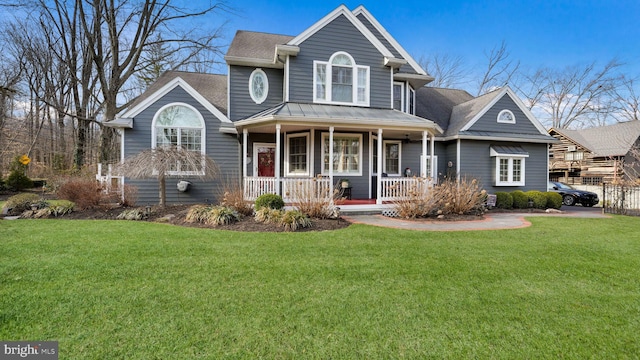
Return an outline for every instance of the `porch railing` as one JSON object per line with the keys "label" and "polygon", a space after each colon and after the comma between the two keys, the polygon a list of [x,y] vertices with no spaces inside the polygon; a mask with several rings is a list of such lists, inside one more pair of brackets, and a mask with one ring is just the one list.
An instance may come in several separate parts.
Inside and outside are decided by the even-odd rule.
{"label": "porch railing", "polygon": [[[266,193],[278,193],[279,188],[281,190],[280,194],[285,202],[295,202],[299,199],[304,198],[328,198],[332,197],[329,179],[324,177],[320,178],[282,178],[278,179],[270,177],[246,177],[244,180],[244,195],[246,200],[253,201],[259,196]],[[381,201],[395,201],[406,199],[426,193],[432,185],[428,179],[415,177],[385,177],[381,179]]]}
{"label": "porch railing", "polygon": [[409,177],[384,177],[380,179],[381,181],[381,201],[396,201],[410,198],[424,194],[426,194],[432,183],[427,178]]}

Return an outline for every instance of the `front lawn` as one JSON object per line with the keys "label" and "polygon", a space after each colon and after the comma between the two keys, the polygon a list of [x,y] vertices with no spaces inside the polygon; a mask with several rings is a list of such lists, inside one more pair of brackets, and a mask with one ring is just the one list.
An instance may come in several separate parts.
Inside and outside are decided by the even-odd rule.
{"label": "front lawn", "polygon": [[0,220],[0,340],[58,340],[61,359],[151,359],[288,358],[293,359],[456,358],[548,359],[567,358],[637,358],[640,354],[640,226],[637,218],[581,219],[532,217],[533,227],[515,230],[471,232],[420,232],[355,225],[339,231],[298,233],[243,233],[124,221]]}

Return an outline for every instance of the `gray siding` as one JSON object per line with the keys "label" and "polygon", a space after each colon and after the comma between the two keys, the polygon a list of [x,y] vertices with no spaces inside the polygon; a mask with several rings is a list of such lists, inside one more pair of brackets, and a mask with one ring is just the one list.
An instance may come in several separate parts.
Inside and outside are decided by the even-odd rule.
{"label": "gray siding", "polygon": [[[461,144],[461,176],[469,178],[475,178],[479,180],[482,187],[490,193],[494,193],[497,191],[503,191],[507,192],[515,190],[521,190],[525,191],[532,190],[546,191],[547,187],[547,144],[507,143],[498,143],[487,141],[465,141],[463,140]],[[520,146],[529,153],[529,157],[525,159],[525,186],[519,187],[515,186],[511,187],[507,186],[494,186],[495,180],[495,173],[496,159],[490,156],[490,147],[493,145],[513,145]]]}
{"label": "gray siding", "polygon": [[256,104],[251,98],[249,91],[249,81],[251,74],[256,68],[252,67],[236,66],[230,66],[229,71],[229,93],[231,101],[228,105],[229,111],[228,115],[230,120],[237,120],[242,119],[266,109],[275,106],[283,101],[283,70],[277,69],[262,68],[268,78],[268,84],[269,88],[267,98],[262,104]]}
{"label": "gray siding", "polygon": [[[183,177],[167,179],[166,184],[167,203],[202,203],[215,201],[222,183],[233,178],[239,178],[239,146],[235,135],[223,134],[219,132],[220,121],[203,106],[195,100],[181,88],[177,87],[135,117],[133,129],[126,129],[124,137],[125,145],[125,158],[150,148],[152,143],[152,123],[154,115],[164,105],[175,102],[183,102],[195,107],[204,118],[206,134],[205,152],[219,165],[221,174],[217,180],[204,182],[196,177]],[[159,191],[156,179],[140,180],[126,178],[125,183],[137,187],[137,201],[138,205],[155,204],[159,203]],[[192,181],[191,191],[184,193],[177,191],[176,185],[179,180]]]}
{"label": "gray siding", "polygon": [[[472,131],[478,131],[499,132],[525,134],[540,134],[540,132],[529,120],[512,99],[507,95],[505,95],[474,124],[469,130]],[[497,122],[497,117],[500,111],[505,110],[505,109],[510,110],[514,115],[516,119],[516,124],[500,123]]]}
{"label": "gray siding", "polygon": [[350,54],[358,65],[370,65],[370,107],[391,108],[391,89],[392,77],[390,69],[383,65],[383,55],[342,15],[318,31],[300,45],[300,53],[295,57],[291,57],[289,72],[290,78],[290,101],[313,102],[313,60],[328,61],[331,55],[338,51],[344,51]]}

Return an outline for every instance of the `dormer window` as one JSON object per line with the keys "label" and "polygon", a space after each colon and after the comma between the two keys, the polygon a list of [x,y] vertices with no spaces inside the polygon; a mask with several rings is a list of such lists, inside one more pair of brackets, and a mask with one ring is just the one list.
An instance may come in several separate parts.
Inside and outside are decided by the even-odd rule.
{"label": "dormer window", "polygon": [[500,111],[497,118],[497,122],[502,123],[506,123],[515,124],[516,120],[514,114],[509,110],[504,110]]}
{"label": "dormer window", "polygon": [[318,61],[314,61],[314,102],[369,106],[369,67],[357,65],[351,56],[345,52],[337,52],[332,55],[328,62]]}

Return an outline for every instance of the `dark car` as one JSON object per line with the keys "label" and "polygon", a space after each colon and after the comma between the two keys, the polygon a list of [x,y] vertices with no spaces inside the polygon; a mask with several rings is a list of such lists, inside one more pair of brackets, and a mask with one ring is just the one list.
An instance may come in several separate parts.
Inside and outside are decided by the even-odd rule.
{"label": "dark car", "polygon": [[551,182],[551,180],[548,184],[548,191],[553,191],[558,193],[562,196],[563,204],[568,206],[572,206],[579,203],[584,206],[591,207],[599,203],[598,195],[592,192],[575,189],[568,185],[560,182]]}

